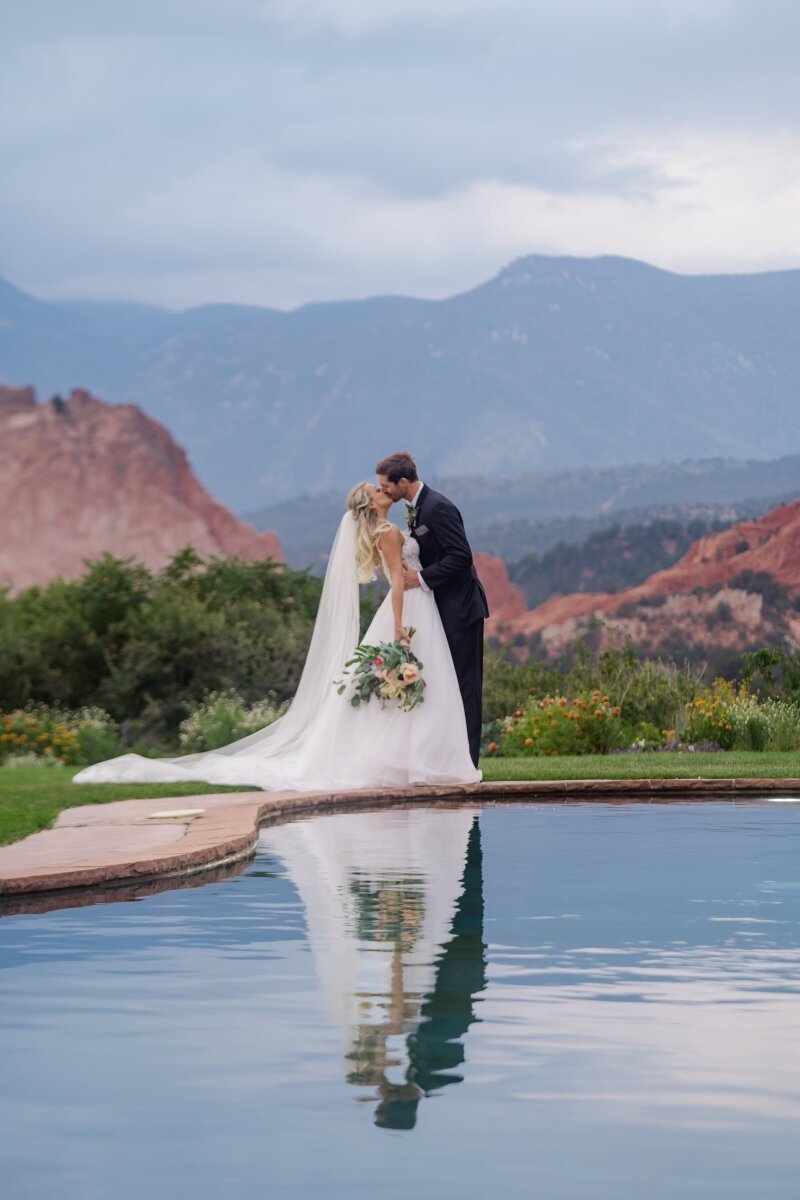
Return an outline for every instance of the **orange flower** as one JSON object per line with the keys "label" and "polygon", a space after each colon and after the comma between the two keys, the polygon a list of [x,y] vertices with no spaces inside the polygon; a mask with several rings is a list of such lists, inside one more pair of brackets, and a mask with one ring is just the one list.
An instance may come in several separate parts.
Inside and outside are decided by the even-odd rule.
{"label": "orange flower", "polygon": [[532,746],[534,743],[533,738],[529,737],[527,739],[526,737],[524,744],[527,746]]}
{"label": "orange flower", "polygon": [[488,749],[487,747],[489,753],[494,753],[499,748],[496,742],[493,741],[488,744]]}

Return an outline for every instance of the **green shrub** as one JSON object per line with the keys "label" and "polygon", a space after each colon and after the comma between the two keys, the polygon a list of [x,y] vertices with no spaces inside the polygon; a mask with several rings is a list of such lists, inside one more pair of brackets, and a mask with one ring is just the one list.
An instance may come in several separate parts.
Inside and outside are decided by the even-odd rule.
{"label": "green shrub", "polygon": [[483,696],[483,720],[488,724],[501,720],[508,714],[524,707],[532,695],[540,697],[560,690],[562,681],[559,668],[533,660],[521,664],[511,659],[487,651],[484,661]]}
{"label": "green shrub", "polygon": [[743,654],[741,675],[744,683],[760,695],[777,698],[784,698],[800,704],[800,652],[787,650],[781,647],[765,647]]}
{"label": "green shrub", "polygon": [[729,681],[718,679],[687,704],[685,725],[681,731],[681,740],[688,745],[700,742],[715,742],[724,749],[732,748],[735,738],[733,722],[733,714],[736,695],[733,685]]}
{"label": "green shrub", "polygon": [[769,741],[769,721],[767,713],[756,697],[745,690],[741,690],[736,696],[730,712],[730,717],[733,730],[732,744],[734,748],[752,751],[765,751]]}
{"label": "green shrub", "polygon": [[761,701],[742,686],[735,698],[731,719],[734,735],[733,748],[742,750],[759,751],[771,750],[790,751],[800,748],[800,710],[790,702],[778,699],[768,699]]}
{"label": "green shrub", "polygon": [[8,754],[0,763],[3,769],[33,767],[63,768],[65,764],[58,757],[43,757],[34,751],[24,751]]}
{"label": "green shrub", "polygon": [[494,752],[500,756],[521,756],[603,754],[620,744],[622,730],[620,708],[611,704],[610,698],[597,692],[587,695],[579,695],[570,699],[563,696],[547,696],[537,700],[531,699],[524,709],[518,710],[501,722],[499,739]]}
{"label": "green shrub", "polygon": [[240,695],[232,689],[209,694],[181,724],[179,738],[181,752],[194,752],[212,750],[228,744],[268,726],[285,711],[286,705],[278,702],[274,692],[268,698],[248,706]]}
{"label": "green shrub", "polygon": [[769,699],[762,703],[767,715],[769,735],[766,749],[773,751],[782,751],[786,752],[800,750],[800,710],[797,705],[790,702],[776,699]]}
{"label": "green shrub", "polygon": [[180,723],[203,694],[233,688],[250,704],[275,691],[280,700],[292,697],[303,665],[320,594],[321,580],[267,560],[250,563],[234,558],[202,560],[188,547],[159,572],[108,554],[89,564],[81,578],[25,589],[12,599],[0,591],[0,710],[23,708],[30,701],[76,709],[84,705],[102,708],[117,722],[126,722],[126,740],[175,745]]}
{"label": "green shrub", "polygon": [[642,751],[660,750],[668,741],[673,739],[675,735],[674,729],[666,729],[660,730],[650,722],[642,721],[635,728],[625,727],[623,731],[623,745],[629,746]]}
{"label": "green shrub", "polygon": [[12,757],[16,759],[33,755],[38,762],[56,761],[71,765],[87,765],[115,755],[120,747],[118,728],[106,712],[98,708],[85,707],[73,713],[55,706],[28,704],[23,708],[0,714],[0,762]]}
{"label": "green shrub", "polygon": [[699,692],[703,669],[689,665],[644,658],[639,655],[629,639],[622,647],[607,647],[597,656],[580,649],[573,667],[565,675],[562,686],[565,694],[597,691],[610,697],[613,704],[621,707],[623,724],[632,733],[642,721],[661,730],[674,730],[681,721],[687,704]]}

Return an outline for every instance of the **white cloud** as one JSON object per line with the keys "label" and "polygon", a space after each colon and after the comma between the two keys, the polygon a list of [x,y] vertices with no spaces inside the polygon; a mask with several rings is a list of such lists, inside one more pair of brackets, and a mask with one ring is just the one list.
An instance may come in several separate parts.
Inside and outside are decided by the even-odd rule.
{"label": "white cloud", "polygon": [[583,255],[618,254],[642,259],[668,269],[690,272],[743,271],[800,266],[800,136],[785,134],[770,139],[679,133],[654,143],[643,134],[588,147],[600,172],[616,167],[647,168],[652,183],[645,193],[620,194],[572,191],[569,195],[487,179],[435,198],[402,198],[380,191],[359,177],[281,172],[257,156],[239,151],[193,172],[175,177],[108,214],[94,235],[110,245],[117,225],[125,231],[124,261],[113,263],[105,274],[90,262],[85,275],[72,270],[49,295],[108,295],[115,273],[128,281],[124,295],[186,307],[208,298],[292,307],[304,301],[394,292],[439,298],[482,281],[510,259],[530,252]]}
{"label": "white cloud", "polygon": [[5,0],[9,47],[0,86],[0,148],[5,174],[0,196],[0,273],[39,295],[129,296],[178,306],[225,299],[291,306],[306,300],[393,292],[440,297],[484,279],[511,257],[530,252],[633,255],[678,270],[745,270],[796,265],[800,109],[794,46],[800,33],[800,6],[782,0],[627,0],[315,0],[140,0],[139,4]]}
{"label": "white cloud", "polygon": [[[285,25],[300,33],[332,31],[349,38],[366,37],[385,29],[419,26],[437,28],[485,20],[498,27],[505,21],[512,20],[529,28],[551,23],[557,10],[559,20],[590,21],[601,17],[604,22],[615,23],[640,17],[643,9],[642,0],[611,0],[601,5],[595,0],[561,0],[557,6],[549,0],[255,0],[256,10],[262,17]],[[734,19],[740,5],[734,0],[649,0],[646,6],[647,19],[667,29],[714,25]]]}

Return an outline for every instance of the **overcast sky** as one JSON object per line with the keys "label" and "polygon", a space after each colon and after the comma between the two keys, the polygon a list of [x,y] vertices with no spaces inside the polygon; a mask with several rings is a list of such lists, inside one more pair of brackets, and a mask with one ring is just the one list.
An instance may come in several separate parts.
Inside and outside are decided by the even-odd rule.
{"label": "overcast sky", "polygon": [[522,253],[625,254],[680,272],[747,271],[800,266],[800,3],[796,0],[68,0],[0,0],[0,155],[0,275],[41,298],[130,298],[178,308],[222,300],[290,307],[308,301],[391,293],[441,297],[475,285]]}

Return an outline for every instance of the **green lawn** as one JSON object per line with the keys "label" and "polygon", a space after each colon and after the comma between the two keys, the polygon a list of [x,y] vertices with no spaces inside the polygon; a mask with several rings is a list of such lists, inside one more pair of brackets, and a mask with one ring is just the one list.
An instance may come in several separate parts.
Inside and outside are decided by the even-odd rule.
{"label": "green lawn", "polygon": [[624,755],[588,755],[584,756],[484,758],[481,763],[485,781],[518,780],[693,778],[731,778],[754,777],[777,778],[800,778],[800,752],[765,752],[759,753],[730,751],[711,753],[648,753]]}
{"label": "green lawn", "polygon": [[77,805],[101,803],[125,799],[170,797],[249,789],[216,786],[199,783],[179,784],[94,784],[72,785],[71,778],[80,768],[32,767],[0,768],[0,844],[16,841],[37,830],[50,827],[61,809]]}
{"label": "green lawn", "polygon": [[[800,753],[729,753],[653,754],[566,757],[486,758],[481,763],[486,780],[696,778],[766,777],[777,778],[800,777]],[[74,786],[70,781],[78,768],[21,767],[0,769],[0,844],[16,841],[37,830],[50,827],[61,809],[81,804],[102,803],[123,799],[170,797],[240,790],[197,783],[152,785],[87,784]]]}

